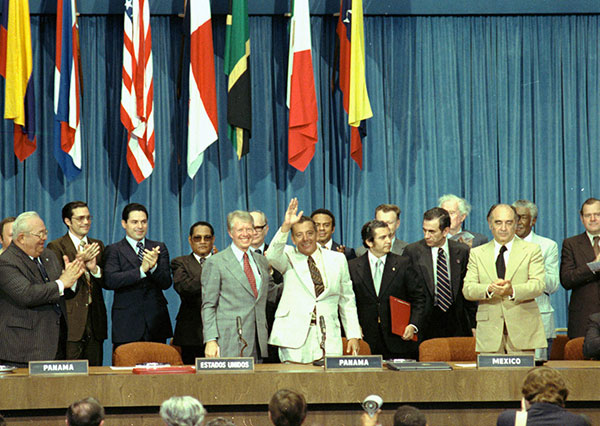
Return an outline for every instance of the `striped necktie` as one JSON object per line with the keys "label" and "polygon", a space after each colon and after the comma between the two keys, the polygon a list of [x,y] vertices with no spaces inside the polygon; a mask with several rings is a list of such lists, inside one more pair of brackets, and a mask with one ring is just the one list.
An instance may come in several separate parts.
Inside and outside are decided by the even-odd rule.
{"label": "striped necktie", "polygon": [[437,265],[437,305],[444,313],[448,310],[452,304],[452,295],[446,259],[445,253],[442,248],[438,248]]}

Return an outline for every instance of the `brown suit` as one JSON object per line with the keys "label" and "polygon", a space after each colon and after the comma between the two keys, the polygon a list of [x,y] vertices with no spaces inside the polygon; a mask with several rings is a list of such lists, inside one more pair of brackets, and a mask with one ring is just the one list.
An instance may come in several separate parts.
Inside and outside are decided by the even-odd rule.
{"label": "brown suit", "polygon": [[[102,290],[104,283],[103,277],[96,278],[89,274],[91,289],[91,304],[88,303],[90,294],[87,280],[85,274],[78,279],[75,292],[70,289],[65,289],[65,300],[67,311],[67,325],[68,329],[67,346],[67,359],[88,359],[91,365],[102,365],[102,341],[107,338],[107,315]],[[68,233],[63,236],[49,243],[47,247],[54,252],[64,269],[63,255],[67,256],[71,262],[75,259],[77,251]],[[103,243],[99,240],[88,238],[87,239],[90,244],[96,242],[100,247],[100,252],[97,257],[97,262],[100,266],[104,248]],[[97,345],[90,345],[91,352],[85,356],[87,343],[92,338],[96,340]],[[79,345],[72,345],[73,342],[79,342]]]}

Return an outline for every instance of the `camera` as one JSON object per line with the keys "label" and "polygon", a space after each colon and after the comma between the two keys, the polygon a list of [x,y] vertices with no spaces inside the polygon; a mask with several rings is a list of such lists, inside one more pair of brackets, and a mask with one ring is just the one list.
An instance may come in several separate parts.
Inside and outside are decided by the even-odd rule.
{"label": "camera", "polygon": [[363,409],[367,412],[370,417],[374,417],[375,413],[380,409],[383,404],[383,399],[378,395],[368,395],[364,400],[362,404]]}

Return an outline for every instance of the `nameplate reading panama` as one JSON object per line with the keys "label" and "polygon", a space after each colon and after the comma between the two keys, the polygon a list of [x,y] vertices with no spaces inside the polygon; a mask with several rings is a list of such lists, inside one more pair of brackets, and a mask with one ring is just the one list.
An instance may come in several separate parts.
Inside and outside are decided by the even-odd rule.
{"label": "nameplate reading panama", "polygon": [[531,368],[535,366],[534,355],[478,355],[477,363],[479,368]]}
{"label": "nameplate reading panama", "polygon": [[371,355],[369,356],[350,356],[328,357],[325,358],[325,369],[382,369],[383,365],[381,355]]}
{"label": "nameplate reading panama", "polygon": [[198,373],[202,372],[221,371],[254,371],[254,359],[251,357],[239,357],[237,358],[196,358],[196,372]]}
{"label": "nameplate reading panama", "polygon": [[29,362],[29,375],[54,375],[56,374],[61,375],[77,374],[79,375],[84,374],[88,374],[88,360],[74,360],[72,361],[33,361]]}

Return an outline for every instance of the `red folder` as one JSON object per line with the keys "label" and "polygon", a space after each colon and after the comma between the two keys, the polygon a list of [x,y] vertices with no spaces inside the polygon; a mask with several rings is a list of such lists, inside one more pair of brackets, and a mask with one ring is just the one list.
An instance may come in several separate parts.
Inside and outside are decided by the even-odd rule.
{"label": "red folder", "polygon": [[[407,302],[393,296],[390,297],[391,325],[392,333],[400,336],[404,335],[404,331],[406,327],[410,322],[411,307],[410,303]],[[413,341],[417,341],[417,335],[415,334],[412,339]]]}

